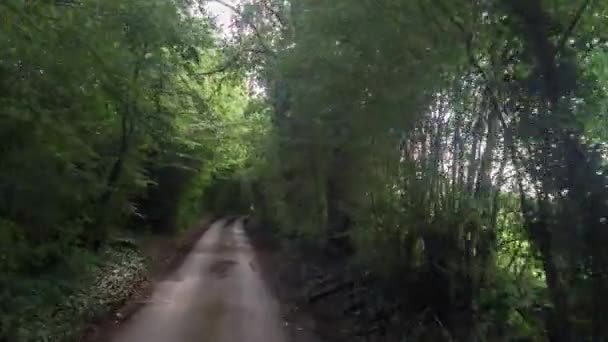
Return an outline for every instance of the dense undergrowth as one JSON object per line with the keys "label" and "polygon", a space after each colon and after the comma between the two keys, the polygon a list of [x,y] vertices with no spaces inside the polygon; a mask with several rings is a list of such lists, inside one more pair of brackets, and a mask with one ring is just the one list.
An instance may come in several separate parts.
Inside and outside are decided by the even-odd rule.
{"label": "dense undergrowth", "polygon": [[123,303],[134,293],[137,285],[146,279],[148,275],[145,258],[135,246],[110,245],[95,254],[85,250],[74,251],[71,257],[55,269],[28,277],[2,279],[3,289],[10,295],[2,298],[2,330],[4,339],[8,341],[77,341],[90,322],[103,316]]}

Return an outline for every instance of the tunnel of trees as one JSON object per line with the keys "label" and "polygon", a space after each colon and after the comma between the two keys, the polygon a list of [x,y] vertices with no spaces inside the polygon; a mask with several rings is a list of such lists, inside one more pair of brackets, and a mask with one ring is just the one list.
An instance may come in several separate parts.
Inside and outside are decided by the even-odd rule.
{"label": "tunnel of trees", "polygon": [[[355,271],[372,275],[379,293],[393,302],[394,327],[406,341],[608,341],[608,271],[608,112],[608,2],[593,0],[244,0],[239,2],[182,0],[49,0],[45,1],[3,0],[0,9],[0,340],[39,334],[20,331],[21,315],[38,310],[42,300],[31,299],[32,287],[46,292],[61,291],[56,274],[82,272],[83,254],[95,258],[114,237],[125,232],[175,233],[193,226],[203,212],[250,213],[279,236],[314,246]],[[221,30],[206,5],[215,2],[232,14],[231,26]],[[414,320],[422,329],[409,329]]]}

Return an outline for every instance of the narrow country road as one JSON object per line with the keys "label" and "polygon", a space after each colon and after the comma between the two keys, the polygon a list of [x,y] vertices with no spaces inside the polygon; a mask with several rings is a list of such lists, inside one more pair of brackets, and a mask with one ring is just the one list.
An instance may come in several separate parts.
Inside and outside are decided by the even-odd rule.
{"label": "narrow country road", "polygon": [[288,333],[284,330],[278,303],[267,288],[257,267],[254,253],[243,228],[241,219],[227,226],[224,219],[214,223],[204,235],[178,270],[168,279],[158,284],[150,301],[118,330],[112,342],[288,342]]}

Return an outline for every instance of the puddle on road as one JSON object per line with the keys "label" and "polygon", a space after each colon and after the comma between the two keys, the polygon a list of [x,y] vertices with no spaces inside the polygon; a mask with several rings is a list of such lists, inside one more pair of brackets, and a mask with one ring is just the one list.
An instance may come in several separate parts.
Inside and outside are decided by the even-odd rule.
{"label": "puddle on road", "polygon": [[218,278],[225,278],[228,274],[231,268],[235,266],[238,263],[232,260],[217,260],[210,265],[207,270],[209,274],[210,273]]}
{"label": "puddle on road", "polygon": [[253,272],[257,272],[258,270],[256,265],[255,264],[254,259],[251,259],[248,264],[249,264],[249,266]]}

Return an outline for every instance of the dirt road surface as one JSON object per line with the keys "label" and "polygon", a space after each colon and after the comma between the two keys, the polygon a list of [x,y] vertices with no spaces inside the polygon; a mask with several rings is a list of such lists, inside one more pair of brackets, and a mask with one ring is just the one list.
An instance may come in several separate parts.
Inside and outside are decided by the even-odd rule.
{"label": "dirt road surface", "polygon": [[201,239],[179,269],[169,278],[158,284],[149,302],[137,313],[120,327],[111,341],[116,342],[290,342],[294,341],[281,317],[279,305],[265,284],[259,271],[254,252],[244,232],[241,219],[226,226],[224,219],[214,223]]}

